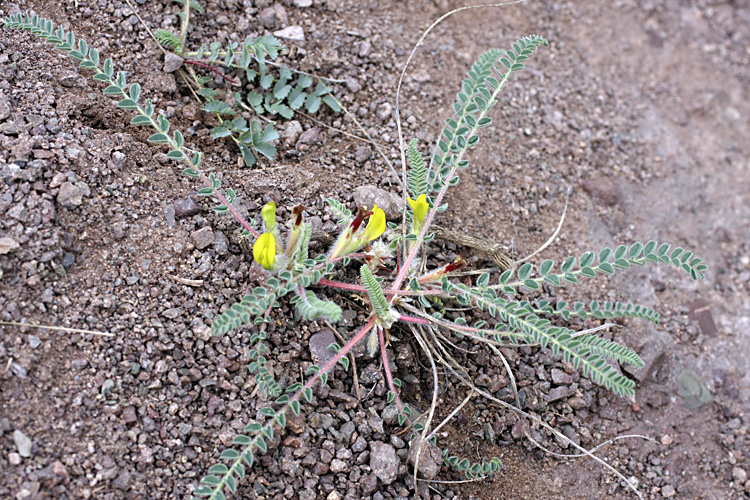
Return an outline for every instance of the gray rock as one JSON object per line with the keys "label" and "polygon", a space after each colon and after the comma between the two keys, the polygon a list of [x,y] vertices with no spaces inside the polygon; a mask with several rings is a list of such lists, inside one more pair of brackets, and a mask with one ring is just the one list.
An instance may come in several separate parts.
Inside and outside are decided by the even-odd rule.
{"label": "gray rock", "polygon": [[59,82],[63,87],[70,88],[78,86],[78,82],[79,76],[77,73],[67,73],[59,78]]}
{"label": "gray rock", "polygon": [[377,112],[377,116],[379,120],[384,122],[389,120],[392,116],[392,107],[390,103],[384,101],[378,108]]}
{"label": "gray rock", "polygon": [[75,257],[72,253],[67,252],[63,254],[62,264],[65,269],[67,269],[71,267],[75,262]]}
{"label": "gray rock", "polygon": [[421,477],[428,479],[434,479],[439,473],[442,463],[442,451],[436,446],[428,441],[423,442],[417,437],[411,444],[407,457],[408,462],[413,466],[416,465],[417,453],[421,442],[421,450],[419,454],[418,470]]}
{"label": "gray rock", "polygon": [[312,359],[319,366],[323,366],[334,357],[335,353],[334,351],[328,349],[329,346],[337,341],[332,330],[328,329],[323,329],[310,337],[309,343]]}
{"label": "gray rock", "polygon": [[174,319],[178,317],[181,313],[182,312],[181,308],[170,308],[163,311],[162,315],[169,319]]}
{"label": "gray rock", "polygon": [[176,200],[173,204],[174,208],[174,214],[177,219],[192,216],[198,214],[201,210],[200,206],[190,195],[188,197]]}
{"label": "gray rock", "polygon": [[417,82],[422,83],[423,83],[427,82],[431,80],[431,74],[427,71],[423,69],[424,70],[419,70],[414,72],[412,75],[412,79]]}
{"label": "gray rock", "polygon": [[351,447],[352,451],[356,453],[360,453],[364,451],[367,447],[367,440],[362,436],[358,436],[357,440],[355,442]]}
{"label": "gray rock", "polygon": [[360,45],[358,52],[358,55],[363,58],[364,58],[370,55],[372,51],[372,45],[368,40],[364,40]]}
{"label": "gray rock", "polygon": [[0,240],[0,255],[8,254],[15,251],[20,248],[20,244],[12,238],[8,237],[2,237]]}
{"label": "gray rock", "polygon": [[372,149],[368,146],[363,146],[358,148],[355,154],[355,159],[358,163],[362,163],[366,161],[370,158],[372,154]]}
{"label": "gray rock", "polygon": [[286,124],[286,128],[281,134],[281,138],[288,144],[295,144],[303,130],[301,125],[299,121],[293,120]]}
{"label": "gray rock", "polygon": [[11,362],[10,368],[11,372],[20,378],[25,379],[28,375],[28,371],[26,367],[17,362]]}
{"label": "gray rock", "polygon": [[116,478],[119,471],[119,468],[115,466],[107,468],[106,468],[102,470],[100,474],[102,479],[108,481],[113,479]]}
{"label": "gray rock", "polygon": [[384,423],[388,425],[394,425],[397,421],[399,413],[398,407],[397,407],[396,403],[392,403],[384,408],[381,414]]}
{"label": "gray rock", "polygon": [[375,204],[385,212],[386,220],[400,220],[403,209],[402,201],[401,197],[393,193],[381,189],[374,185],[365,185],[354,189],[353,196],[357,206],[364,206],[371,209]]}
{"label": "gray rock", "polygon": [[175,72],[182,66],[184,62],[183,58],[171,52],[167,52],[165,56],[163,71],[169,73]]}
{"label": "gray rock", "polygon": [[32,349],[35,349],[41,345],[42,341],[40,338],[34,335],[29,335],[27,338],[29,345]]}
{"label": "gray rock", "polygon": [[120,473],[118,477],[112,482],[112,486],[122,491],[126,491],[130,489],[131,478],[131,474],[127,469],[123,469]]}
{"label": "gray rock", "polygon": [[30,114],[25,116],[27,122],[33,127],[31,128],[36,127],[44,123],[44,117],[40,115],[34,114]]}
{"label": "gray rock", "polygon": [[126,156],[125,154],[119,151],[114,151],[111,156],[112,158],[112,162],[116,167],[120,168],[125,164]]}
{"label": "gray rock", "polygon": [[296,41],[305,41],[304,29],[300,26],[290,26],[280,30],[276,31],[273,33],[276,37],[289,40]]}
{"label": "gray rock", "polygon": [[128,407],[124,408],[121,414],[121,418],[123,422],[127,425],[136,424],[138,421],[135,408],[131,406]]}
{"label": "gray rock", "polygon": [[377,485],[378,481],[377,477],[373,474],[368,474],[363,476],[359,482],[362,488],[362,494],[365,496],[369,496],[377,490]]}
{"label": "gray rock", "polygon": [[19,221],[24,222],[28,216],[28,212],[23,201],[18,203],[9,209],[6,213],[7,216],[15,219]]}
{"label": "gray rock", "polygon": [[22,457],[28,458],[32,456],[32,442],[30,438],[26,436],[23,432],[19,430],[15,430],[13,433],[13,439],[19,454]]}
{"label": "gray rock", "polygon": [[657,374],[664,363],[666,358],[666,341],[657,333],[652,333],[645,341],[638,354],[644,360],[644,367],[639,370],[634,369],[631,365],[627,364],[623,365],[623,370],[629,373],[640,382],[642,382]]}
{"label": "gray rock", "polygon": [[602,178],[584,180],[582,187],[592,198],[597,204],[605,206],[613,206],[617,204],[620,198],[617,188],[611,180],[602,177]]}
{"label": "gray rock", "polygon": [[302,8],[306,8],[312,6],[313,2],[313,0],[293,0],[292,3],[295,7]]}
{"label": "gray rock", "polygon": [[0,132],[9,135],[15,136],[19,134],[23,129],[22,125],[16,121],[8,121],[1,126],[0,127]]}
{"label": "gray rock", "polygon": [[11,109],[9,99],[5,96],[0,96],[0,121],[5,120],[10,116]]}
{"label": "gray rock", "polygon": [[338,459],[333,459],[330,465],[330,471],[335,473],[348,472],[350,469],[349,465],[345,461]]}
{"label": "gray rock", "polygon": [[317,127],[313,127],[304,132],[300,135],[299,142],[302,144],[312,145],[321,142],[321,138],[319,129]]}
{"label": "gray rock", "polygon": [[354,78],[348,75],[345,79],[345,83],[348,90],[353,93],[359,92],[361,90],[361,86],[358,81]]}
{"label": "gray rock", "polygon": [[330,389],[329,396],[333,401],[343,403],[346,409],[352,409],[356,407],[359,402],[356,398],[347,394],[342,391],[335,389]]}
{"label": "gray rock", "polygon": [[744,484],[748,476],[747,471],[740,467],[734,467],[732,471],[732,475],[733,479],[736,483],[741,485]]}
{"label": "gray rock", "polygon": [[214,233],[215,237],[215,241],[214,248],[218,255],[225,255],[228,251],[228,245],[229,243],[223,232],[217,230]]}
{"label": "gray rock", "polygon": [[174,227],[176,222],[175,217],[175,210],[174,205],[171,205],[164,208],[164,215],[167,225],[170,229]]}
{"label": "gray rock", "polygon": [[569,395],[569,386],[560,386],[562,387],[557,387],[550,390],[548,396],[548,402],[553,402],[565,398]]}
{"label": "gray rock", "polygon": [[379,414],[372,412],[368,417],[368,424],[373,431],[380,433],[384,433],[383,420]]}
{"label": "gray rock", "polygon": [[400,461],[397,455],[394,447],[389,444],[376,441],[370,444],[370,466],[371,470],[383,484],[387,485],[393,483],[397,477]]}
{"label": "gray rock", "polygon": [[215,236],[210,226],[207,226],[193,232],[190,236],[194,244],[197,249],[202,250],[212,245],[215,241]]}
{"label": "gray rock", "polygon": [[553,368],[551,371],[552,383],[559,385],[567,385],[571,384],[573,380],[572,376],[557,368]]}
{"label": "gray rock", "polygon": [[122,240],[125,236],[128,228],[127,224],[121,222],[117,222],[112,225],[112,235],[115,240],[118,241]]}
{"label": "gray rock", "polygon": [[71,361],[71,366],[74,370],[79,371],[83,370],[84,369],[88,366],[88,359],[84,358],[76,358]]}
{"label": "gray rock", "polygon": [[272,29],[276,27],[277,19],[277,15],[276,10],[272,7],[268,7],[261,11],[258,17],[262,25],[268,29]]}
{"label": "gray rock", "polygon": [[57,198],[57,202],[67,208],[72,209],[82,204],[83,194],[83,189],[76,185],[70,182],[65,182],[60,186]]}

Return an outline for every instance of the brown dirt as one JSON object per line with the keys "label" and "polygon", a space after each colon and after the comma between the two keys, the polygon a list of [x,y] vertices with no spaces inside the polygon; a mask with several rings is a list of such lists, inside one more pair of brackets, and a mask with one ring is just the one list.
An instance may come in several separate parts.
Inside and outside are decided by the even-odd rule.
{"label": "brown dirt", "polygon": [[[656,266],[549,292],[564,300],[627,300],[656,308],[663,316],[659,328],[630,319],[616,336],[648,357],[652,372],[639,378],[635,405],[610,395],[572,372],[571,397],[547,404],[550,370],[567,368],[538,349],[523,348],[510,360],[528,394],[529,408],[588,447],[620,434],[645,434],[661,443],[624,439],[600,452],[618,471],[637,480],[645,498],[734,499],[750,495],[747,435],[750,400],[750,150],[750,51],[750,6],[747,1],[620,1],[612,4],[586,0],[468,11],[442,23],[418,54],[404,88],[403,111],[408,136],[430,144],[448,111],[463,75],[480,52],[534,32],[551,40],[507,88],[459,186],[450,194],[451,209],[438,223],[505,242],[520,256],[542,244],[554,230],[568,189],[572,187],[567,220],[558,241],[542,257],[557,259],[606,246],[657,239],[693,249],[711,265],[706,282],[694,283],[673,270]],[[235,433],[264,405],[247,370],[250,329],[219,339],[208,335],[211,319],[255,284],[259,274],[236,245],[237,224],[205,207],[199,215],[171,220],[170,206],[200,188],[145,142],[149,132],[127,125],[130,114],[116,109],[87,72],[28,33],[0,30],[0,104],[9,103],[9,117],[0,119],[0,235],[14,238],[21,248],[0,258],[0,319],[110,332],[114,338],[0,325],[0,498],[186,498]],[[174,113],[172,122],[236,191],[252,216],[270,198],[287,207],[299,202],[327,223],[326,196],[351,202],[353,188],[370,182],[395,192],[398,186],[377,154],[360,163],[354,157],[364,143],[299,116],[304,129],[320,128],[321,143],[281,144],[277,163],[237,169],[237,150],[207,137],[207,126],[181,81],[161,72],[161,54],[119,0],[50,3],[33,1],[0,5],[3,14],[27,7],[74,30],[141,83],[147,95]],[[371,421],[386,407],[382,378],[361,376],[365,399],[354,409],[320,389],[299,433],[288,432],[245,480],[238,498],[398,498],[411,495],[404,445]],[[288,63],[331,77],[355,80],[335,91],[392,159],[398,159],[395,125],[388,111],[402,64],[422,30],[454,2],[317,0],[307,9],[281,0],[288,20],[277,14],[277,26],[301,24],[307,36]],[[612,476],[587,459],[560,460],[541,453],[519,434],[515,418],[477,399],[460,414],[442,445],[473,460],[497,454],[506,467],[492,479],[468,484],[431,484],[433,498],[520,499],[636,498]],[[264,32],[256,18],[272,0],[205,2],[210,15],[197,17],[191,39],[208,41]],[[277,378],[295,381],[300,363],[309,362],[308,338],[326,325],[300,322],[285,306],[269,330]],[[367,451],[348,453],[358,436],[393,444],[402,460],[398,481],[365,491],[370,475]],[[394,345],[401,377],[418,375],[408,393],[423,406],[431,386],[416,344]],[[148,0],[138,8],[149,25],[174,27],[178,7]],[[695,371],[712,398],[701,404],[681,395],[678,382],[687,370]],[[346,313],[339,330],[348,335],[365,316],[358,304],[340,295]],[[59,186],[68,180],[84,192],[82,205],[66,207],[58,201]],[[464,356],[470,372],[502,378],[502,372],[480,356]],[[203,251],[195,248],[190,233],[210,225],[217,240]],[[359,133],[349,118],[324,113],[316,118],[336,128]],[[32,440],[32,457],[18,457],[13,433],[18,429]],[[572,450],[533,426],[531,434],[560,454]],[[338,370],[331,387],[353,395],[351,375]],[[348,470],[331,473],[322,452],[342,459]],[[378,363],[359,356],[360,373],[377,373]],[[446,402],[463,399],[461,388],[446,385]],[[436,251],[450,259],[459,249],[447,244]],[[356,428],[349,443],[340,437],[350,421]],[[578,394],[585,404],[573,410],[569,399]],[[480,255],[466,255],[474,267],[484,265]],[[184,279],[202,280],[201,286],[184,285]],[[461,479],[444,469],[441,479]]]}

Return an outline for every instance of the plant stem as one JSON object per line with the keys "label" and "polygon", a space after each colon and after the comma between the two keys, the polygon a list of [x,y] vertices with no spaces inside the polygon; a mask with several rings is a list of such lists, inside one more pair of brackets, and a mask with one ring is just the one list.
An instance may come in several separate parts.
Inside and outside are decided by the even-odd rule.
{"label": "plant stem", "polygon": [[233,85],[237,86],[241,85],[241,82],[237,82],[223,74],[215,68],[207,64],[194,60],[189,59],[185,59],[183,63],[191,64],[208,69],[216,74],[220,76],[226,81],[230,82]]}
{"label": "plant stem", "polygon": [[[393,289],[399,289],[407,275],[413,260],[416,256],[437,211],[446,193],[464,155],[469,149],[467,138],[467,146],[459,152],[454,161],[451,169],[444,179],[442,187],[434,201],[432,209],[428,213],[423,224],[423,226],[412,249],[408,254],[395,281],[392,286]],[[503,77],[489,99],[487,107],[478,116],[475,124],[465,136],[470,139],[475,134],[479,127],[481,120],[488,112],[500,91],[509,78],[511,72],[509,69]]]}

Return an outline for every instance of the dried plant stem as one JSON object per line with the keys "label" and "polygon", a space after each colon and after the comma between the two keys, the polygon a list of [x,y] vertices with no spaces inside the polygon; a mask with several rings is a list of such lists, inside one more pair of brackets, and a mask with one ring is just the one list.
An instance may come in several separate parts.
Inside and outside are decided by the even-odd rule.
{"label": "dried plant stem", "polygon": [[80,329],[47,325],[4,321],[0,321],[0,325],[23,327],[29,327],[41,329],[46,329],[58,331],[62,331],[72,333],[81,333],[107,337],[114,337],[115,335],[111,333]]}

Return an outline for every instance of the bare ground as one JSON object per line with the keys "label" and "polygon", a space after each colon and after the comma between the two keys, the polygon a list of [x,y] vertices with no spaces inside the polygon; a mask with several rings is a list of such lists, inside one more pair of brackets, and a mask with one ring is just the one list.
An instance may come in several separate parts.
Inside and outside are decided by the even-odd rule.
{"label": "bare ground", "polygon": [[[599,452],[618,470],[637,481],[645,498],[720,499],[746,498],[750,492],[747,435],[750,400],[750,197],[749,2],[541,2],[462,13],[441,25],[418,54],[404,90],[403,111],[408,136],[433,141],[467,67],[488,47],[505,47],[521,35],[538,33],[551,41],[508,88],[440,224],[506,242],[521,256],[543,243],[555,228],[567,189],[572,187],[567,220],[557,243],[543,256],[557,260],[604,246],[657,239],[692,249],[711,265],[706,282],[693,283],[671,269],[655,267],[550,292],[560,299],[633,300],[663,313],[659,328],[630,320],[614,335],[642,353],[650,369],[639,374],[635,405],[597,388],[545,352],[526,348],[509,357],[527,397],[526,407],[588,447],[620,434],[645,434],[658,441],[621,440]],[[205,209],[193,216],[175,217],[173,204],[199,188],[145,142],[148,132],[127,125],[131,115],[117,110],[88,74],[30,34],[0,30],[0,237],[12,238],[20,247],[0,256],[0,320],[32,322],[107,332],[115,337],[0,326],[0,498],[186,498],[234,434],[264,405],[247,370],[250,329],[222,339],[209,336],[211,319],[256,283],[259,271],[238,250],[236,224]],[[306,135],[280,145],[279,161],[252,169],[237,168],[237,150],[206,137],[211,118],[202,114],[181,81],[161,71],[161,54],[121,1],[2,3],[3,15],[27,7],[66,26],[116,60],[160,104],[239,196],[251,215],[270,198],[287,207],[299,202],[328,225],[325,196],[351,202],[353,188],[370,183],[397,192],[384,161],[367,144],[300,116]],[[195,43],[300,25],[307,35],[286,62],[349,82],[335,91],[392,159],[398,158],[392,107],[398,73],[422,29],[454,3],[326,0],[305,8],[264,0],[208,3],[208,15],[197,18],[191,36]],[[238,498],[396,498],[413,495],[399,429],[383,419],[386,392],[376,362],[361,356],[357,361],[364,399],[353,403],[352,377],[341,370],[246,478]],[[433,498],[524,499],[635,498],[614,478],[586,459],[559,460],[537,450],[524,438],[515,417],[476,399],[459,415],[440,444],[472,460],[497,454],[506,466],[495,478],[471,484],[430,484]],[[324,324],[304,324],[283,307],[270,331],[278,379],[295,381],[299,365],[310,362],[310,337],[329,328]],[[418,349],[404,333],[392,349],[400,376],[416,375],[404,390],[414,404],[425,406],[431,386]],[[396,449],[398,478],[387,485],[370,471],[371,445],[379,440]],[[150,0],[137,6],[149,25],[175,28],[177,7]],[[471,373],[502,386],[503,370],[481,354],[463,359]],[[338,328],[346,337],[366,313],[347,295],[336,297],[348,312]],[[478,268],[484,260],[466,249],[443,244],[435,252],[449,259],[459,252]],[[572,451],[533,425],[530,434],[559,454]],[[349,118],[323,113],[321,123],[357,134]],[[214,241],[198,250],[194,231],[210,226]],[[461,401],[460,388],[446,383],[440,398],[446,403]],[[18,431],[31,440],[30,457],[20,455]],[[550,392],[566,386],[568,395],[550,402]],[[444,469],[440,479],[461,479]],[[553,368],[569,375],[553,381]]]}

